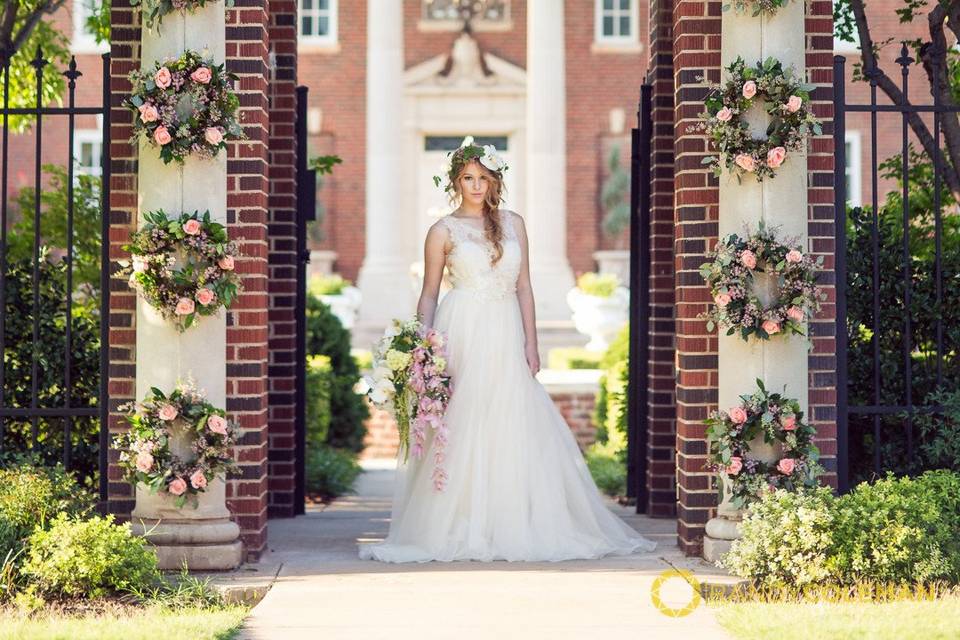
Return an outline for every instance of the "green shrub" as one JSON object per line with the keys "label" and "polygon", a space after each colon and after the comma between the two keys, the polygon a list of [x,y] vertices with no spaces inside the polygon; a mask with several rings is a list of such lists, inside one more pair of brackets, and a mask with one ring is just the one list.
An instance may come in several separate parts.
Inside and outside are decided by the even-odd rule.
{"label": "green shrub", "polygon": [[310,295],[307,304],[307,351],[309,355],[325,355],[329,357],[331,370],[330,383],[330,421],[326,442],[330,446],[360,452],[363,448],[363,441],[366,431],[364,422],[369,416],[369,410],[362,395],[355,392],[354,388],[361,375],[350,350],[350,332],[344,328],[338,319],[320,299]]}
{"label": "green shrub", "polygon": [[947,469],[960,473],[960,391],[951,391],[937,390],[926,396],[925,405],[942,405],[942,411],[936,414],[930,413],[918,413],[913,417],[918,437],[915,445],[919,454],[916,458],[917,466],[914,471],[925,469]]}
{"label": "green shrub", "polygon": [[345,287],[350,286],[350,281],[345,279],[340,274],[332,274],[328,275],[316,275],[310,278],[308,286],[309,293],[314,296],[327,295],[336,295],[341,293]]}
{"label": "green shrub", "polygon": [[307,365],[306,388],[306,444],[308,448],[319,446],[327,440],[331,418],[330,409],[331,373],[330,358],[322,355],[308,357]]}
{"label": "green shrub", "polygon": [[354,483],[361,470],[352,451],[343,450],[323,445],[312,448],[308,448],[305,463],[306,470],[305,477],[306,490],[308,494],[317,495],[325,500],[352,492]]}
{"label": "green shrub", "polygon": [[626,495],[626,467],[616,454],[608,451],[602,446],[592,445],[586,452],[585,459],[590,473],[598,487],[603,493],[612,496]]}
{"label": "green shrub", "polygon": [[630,324],[626,323],[611,342],[601,359],[599,364],[599,368],[604,369],[608,369],[618,362],[628,360],[629,354]]}
{"label": "green shrub", "polygon": [[572,369],[598,369],[602,354],[597,352],[587,350],[583,347],[557,347],[549,350],[547,359],[548,363],[548,368],[553,369],[571,370]]}
{"label": "green shrub", "polygon": [[369,349],[354,348],[356,349],[350,349],[359,370],[367,370],[372,369],[372,351]]}
{"label": "green shrub", "polygon": [[38,593],[56,597],[99,597],[141,589],[159,579],[156,554],[148,547],[145,538],[131,535],[129,523],[114,524],[112,514],[105,517],[97,516],[86,520],[60,514],[53,521],[49,530],[37,529],[28,540],[28,554],[22,570]]}
{"label": "green shrub", "polygon": [[610,297],[616,289],[620,285],[620,281],[617,275],[612,273],[599,274],[594,272],[584,272],[577,280],[577,286],[584,294],[600,297]]}

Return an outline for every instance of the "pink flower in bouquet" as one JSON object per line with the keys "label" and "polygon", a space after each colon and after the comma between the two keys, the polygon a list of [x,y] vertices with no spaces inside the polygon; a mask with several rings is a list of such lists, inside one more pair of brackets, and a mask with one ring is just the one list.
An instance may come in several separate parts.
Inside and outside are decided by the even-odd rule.
{"label": "pink flower in bouquet", "polygon": [[159,115],[158,110],[152,105],[140,105],[139,109],[141,120],[146,123],[153,122],[159,119]]}
{"label": "pink flower in bouquet", "polygon": [[787,431],[791,431],[796,429],[796,417],[791,415],[784,418],[781,421],[783,429]]}
{"label": "pink flower in bouquet", "polygon": [[762,328],[767,334],[772,335],[776,334],[780,332],[780,325],[778,322],[771,320],[765,320],[762,324]]}
{"label": "pink flower in bouquet", "polygon": [[791,113],[795,113],[799,110],[802,104],[802,100],[799,96],[791,95],[788,100],[786,104],[786,110]]}
{"label": "pink flower in bouquet", "polygon": [[786,149],[781,146],[772,148],[768,151],[766,163],[770,168],[777,168],[781,166],[786,156]]}
{"label": "pink flower in bouquet", "polygon": [[731,296],[727,293],[719,293],[715,298],[715,302],[719,308],[724,308],[731,300]]}
{"label": "pink flower in bouquet", "polygon": [[184,232],[189,235],[199,235],[202,229],[201,222],[193,217],[185,222],[182,226]]}
{"label": "pink flower in bouquet", "polygon": [[426,349],[422,346],[417,346],[412,350],[412,354],[414,362],[418,364],[424,362],[427,357],[427,353]]}
{"label": "pink flower in bouquet", "polygon": [[735,456],[731,458],[731,462],[727,467],[725,472],[729,475],[737,475],[741,471],[742,467],[742,458]]}
{"label": "pink flower in bouquet", "polygon": [[183,494],[187,489],[187,482],[182,478],[178,477],[169,483],[168,487],[168,491],[175,496],[179,496]]}
{"label": "pink flower in bouquet", "polygon": [[159,88],[166,89],[172,84],[172,75],[169,69],[165,65],[155,72],[154,81]]}
{"label": "pink flower in bouquet", "polygon": [[746,267],[750,269],[754,269],[756,267],[757,261],[755,254],[749,250],[744,250],[741,254],[740,259],[741,263]]}
{"label": "pink flower in bouquet", "polygon": [[169,132],[165,126],[161,125],[162,126],[158,126],[154,132],[154,138],[157,143],[161,145],[166,145],[173,139]]}
{"label": "pink flower in bouquet", "polygon": [[737,407],[733,407],[727,412],[732,422],[736,424],[742,424],[746,422],[748,418],[746,411],[742,407],[738,406]]}
{"label": "pink flower in bouquet", "polygon": [[174,420],[178,414],[178,410],[176,406],[169,404],[164,404],[159,408],[158,414],[161,420],[168,421]]}
{"label": "pink flower in bouquet", "polygon": [[227,420],[222,416],[215,414],[208,416],[207,425],[212,432],[222,435],[227,435]]}
{"label": "pink flower in bouquet", "polygon": [[440,377],[433,377],[428,380],[427,387],[430,389],[435,389],[443,386],[444,380]]}
{"label": "pink flower in bouquet", "polygon": [[745,154],[741,153],[736,156],[734,160],[735,164],[736,164],[745,171],[749,172],[753,172],[755,169],[755,160],[749,154]]}
{"label": "pink flower in bouquet", "polygon": [[210,69],[206,67],[201,66],[192,72],[190,76],[193,81],[203,84],[208,84],[212,77],[212,73]]}
{"label": "pink flower in bouquet", "polygon": [[135,465],[138,470],[144,473],[148,472],[152,468],[154,461],[153,457],[150,453],[142,452],[135,457]]}
{"label": "pink flower in bouquet", "polygon": [[802,309],[798,307],[794,306],[787,309],[787,314],[788,318],[797,322],[802,322],[804,318],[804,313]]}
{"label": "pink flower in bouquet", "polygon": [[732,110],[728,107],[724,107],[718,111],[716,115],[716,119],[721,122],[727,122],[731,120],[732,116]]}
{"label": "pink flower in bouquet", "polygon": [[787,253],[785,258],[788,263],[800,263],[802,260],[802,254],[799,250],[793,249]]}
{"label": "pink flower in bouquet", "polygon": [[182,297],[178,302],[175,309],[175,313],[178,315],[189,315],[195,311],[195,305],[193,301],[189,298]]}
{"label": "pink flower in bouquet", "polygon": [[440,349],[444,344],[444,338],[442,334],[435,329],[431,329],[427,334],[427,339],[431,346],[436,349]]}
{"label": "pink flower in bouquet", "polygon": [[745,82],[742,89],[742,94],[744,98],[750,99],[756,95],[757,89],[756,81],[750,80]]}
{"label": "pink flower in bouquet", "polygon": [[217,145],[221,143],[223,139],[223,135],[219,128],[215,127],[206,128],[204,135],[205,139],[208,143],[213,145]]}
{"label": "pink flower in bouquet", "polygon": [[778,470],[785,475],[790,475],[794,471],[795,467],[795,460],[791,458],[785,458],[780,460],[777,466]]}
{"label": "pink flower in bouquet", "polygon": [[206,306],[212,303],[216,297],[213,291],[208,288],[202,288],[197,291],[196,298],[198,302],[202,305]]}
{"label": "pink flower in bouquet", "polygon": [[222,270],[226,271],[230,271],[235,268],[234,257],[227,255],[222,257],[218,261],[218,265]]}
{"label": "pink flower in bouquet", "polygon": [[202,470],[198,469],[190,476],[190,483],[193,488],[202,490],[206,488],[207,484],[207,479],[205,475]]}

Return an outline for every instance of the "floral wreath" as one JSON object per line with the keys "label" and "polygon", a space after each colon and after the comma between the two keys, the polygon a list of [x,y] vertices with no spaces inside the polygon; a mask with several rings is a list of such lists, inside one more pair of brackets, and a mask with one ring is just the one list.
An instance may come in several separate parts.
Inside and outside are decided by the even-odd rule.
{"label": "floral wreath", "polygon": [[130,142],[134,144],[142,134],[153,146],[159,147],[161,157],[166,164],[174,160],[182,163],[191,153],[206,158],[214,158],[229,140],[247,138],[238,122],[239,99],[231,87],[236,75],[226,71],[224,64],[214,65],[213,60],[193,51],[186,51],[178,58],[169,58],[155,63],[152,71],[134,71],[129,76],[133,86],[132,96],[124,102],[134,113],[134,127]]}
{"label": "floral wreath", "polygon": [[[816,136],[822,133],[820,121],[809,111],[810,93],[815,86],[792,80],[792,70],[784,71],[780,62],[771,57],[753,67],[747,67],[743,59],[739,57],[726,68],[729,78],[725,84],[715,86],[705,102],[706,112],[700,115],[704,120],[697,128],[706,133],[721,156],[704,158],[703,163],[711,166],[715,175],[719,177],[724,166],[737,175],[738,181],[745,173],[753,173],[759,182],[766,177],[774,177],[777,170],[787,158],[788,151],[799,151],[811,129]],[[765,111],[772,117],[764,139],[753,139],[742,116],[758,98],[766,101]]]}
{"label": "floral wreath", "polygon": [[749,8],[752,9],[751,17],[756,17],[763,14],[772,15],[776,13],[779,9],[786,5],[789,0],[733,0],[732,4],[728,3],[722,6],[722,11],[727,11],[732,7],[739,13],[745,13]]}
{"label": "floral wreath", "polygon": [[492,144],[480,146],[473,144],[474,136],[466,136],[463,140],[460,147],[447,153],[447,158],[440,168],[441,174],[433,176],[435,186],[439,186],[445,176],[449,180],[444,189],[447,193],[454,190],[453,183],[463,166],[475,158],[485,167],[496,174],[502,179],[503,172],[509,168],[505,160]]}
{"label": "floral wreath", "polygon": [[[790,490],[817,486],[816,478],[824,469],[818,464],[819,450],[812,442],[815,429],[803,421],[803,413],[796,399],[788,399],[777,393],[768,393],[761,380],[756,379],[759,391],[741,397],[742,403],[725,411],[713,411],[705,421],[710,447],[708,468],[726,474],[731,484],[731,503],[738,509],[779,488]],[[768,463],[749,457],[749,442],[762,434],[765,443],[782,445],[782,454],[778,462]],[[723,482],[718,482],[721,502],[723,499]]]}
{"label": "floral wreath", "polygon": [[[152,29],[154,24],[157,24],[159,34],[159,26],[164,16],[178,10],[182,14],[194,11],[205,6],[209,2],[213,2],[217,0],[130,0],[131,6],[140,6],[143,14],[143,21],[147,29]],[[225,6],[231,8],[234,4],[234,0],[226,0]]]}
{"label": "floral wreath", "polygon": [[[816,283],[817,272],[822,265],[823,257],[819,256],[815,259],[803,252],[795,241],[788,245],[777,240],[776,235],[761,222],[758,230],[745,238],[732,234],[721,240],[707,257],[713,261],[702,264],[699,272],[709,286],[714,305],[699,317],[708,319],[707,330],[712,331],[717,326],[727,329],[727,336],[739,332],[742,339],[747,340],[752,334],[761,339],[768,339],[778,333],[804,335],[803,323],[818,312],[825,295]],[[754,275],[757,271],[777,276],[778,294],[772,305],[766,307],[753,290]]]}
{"label": "floral wreath", "polygon": [[[205,490],[209,482],[219,475],[236,471],[236,466],[231,449],[236,440],[237,426],[226,419],[224,411],[211,405],[191,383],[179,384],[168,397],[154,387],[142,403],[127,403],[118,408],[125,413],[130,428],[114,438],[114,448],[120,451],[118,460],[127,480],[134,484],[143,483],[153,493],[163,491],[174,497],[178,509],[190,500],[195,508],[198,504],[197,495]],[[195,459],[185,461],[170,450],[170,429],[176,425],[186,430],[192,439],[191,446]]]}
{"label": "floral wreath", "polygon": [[[124,268],[117,272],[118,277],[129,277],[129,285],[137,290],[149,304],[159,311],[163,317],[175,320],[179,331],[183,331],[195,324],[200,316],[215,315],[221,306],[227,309],[237,297],[240,289],[240,279],[234,268],[237,255],[237,242],[228,240],[226,226],[210,220],[210,211],[181,214],[178,219],[170,220],[163,210],[144,213],[145,223],[141,229],[131,234],[131,242],[122,248],[132,254],[132,260],[120,262]],[[182,259],[182,266],[176,269],[178,258]]]}

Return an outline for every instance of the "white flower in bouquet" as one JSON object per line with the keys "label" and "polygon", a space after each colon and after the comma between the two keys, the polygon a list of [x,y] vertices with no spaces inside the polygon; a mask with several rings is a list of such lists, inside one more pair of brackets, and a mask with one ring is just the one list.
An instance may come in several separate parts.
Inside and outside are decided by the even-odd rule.
{"label": "white flower in bouquet", "polygon": [[[374,382],[384,379],[392,379],[393,371],[389,367],[381,365],[377,365],[373,370],[372,374]],[[376,386],[373,383],[372,386]]]}
{"label": "white flower in bouquet", "polygon": [[386,392],[380,387],[376,387],[370,391],[369,396],[372,402],[378,405],[382,405],[388,400],[388,396]]}
{"label": "white flower in bouquet", "polygon": [[460,146],[463,147],[467,146],[472,145],[474,141],[474,137],[471,135],[467,135],[463,140]]}
{"label": "white flower in bouquet", "polygon": [[368,376],[362,376],[353,387],[354,392],[363,395],[367,394],[373,388],[372,383],[372,379]]}

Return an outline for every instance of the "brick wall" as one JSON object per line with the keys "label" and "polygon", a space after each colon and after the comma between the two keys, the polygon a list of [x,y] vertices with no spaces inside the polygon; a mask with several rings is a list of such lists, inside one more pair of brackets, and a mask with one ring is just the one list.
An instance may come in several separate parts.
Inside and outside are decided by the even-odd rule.
{"label": "brick wall", "polygon": [[698,271],[705,253],[718,240],[718,182],[700,162],[709,154],[705,136],[687,129],[699,121],[709,84],[720,81],[720,33],[722,0],[699,1],[677,0],[673,10],[674,59],[675,173],[675,236],[674,245],[676,324],[676,404],[678,503],[678,544],[687,554],[700,555],[704,527],[716,502],[716,492],[711,487],[711,474],[703,469],[707,452],[704,420],[717,403],[717,338],[715,333],[708,333],[705,322],[696,316],[706,310],[710,298],[708,289]]}
{"label": "brick wall", "polygon": [[674,127],[673,26],[672,3],[662,0],[654,0],[649,4],[650,46],[650,66],[646,81],[652,85],[652,111],[653,129],[650,158],[640,160],[650,162],[651,189],[650,204],[650,307],[648,375],[647,472],[648,501],[644,511],[651,516],[672,517],[676,515],[676,453],[674,339],[674,273],[673,252],[674,230]]}

